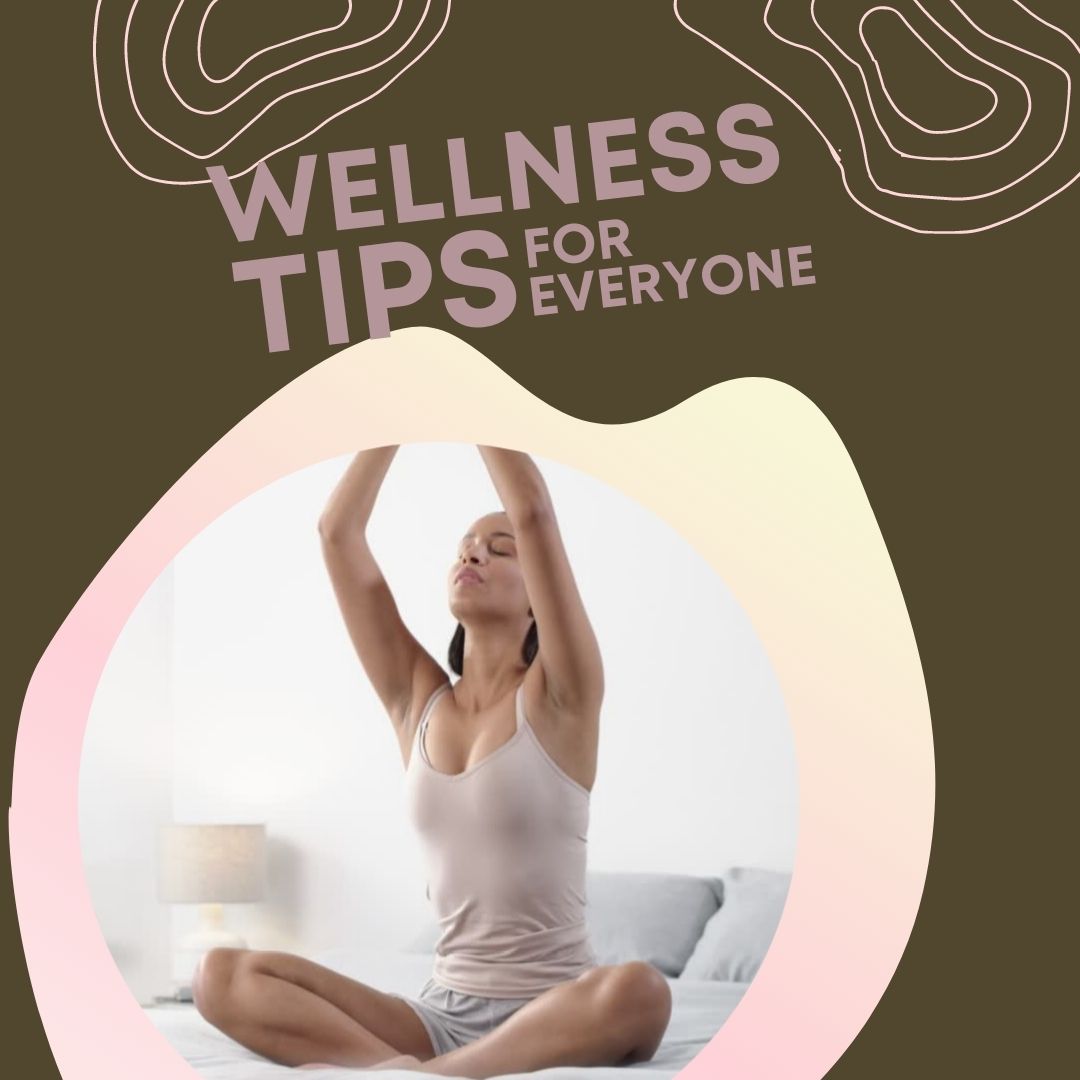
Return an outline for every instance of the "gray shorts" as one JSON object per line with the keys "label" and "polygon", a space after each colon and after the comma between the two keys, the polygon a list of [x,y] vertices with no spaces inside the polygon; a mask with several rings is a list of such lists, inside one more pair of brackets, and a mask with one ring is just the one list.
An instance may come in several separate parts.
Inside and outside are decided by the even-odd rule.
{"label": "gray shorts", "polygon": [[471,995],[442,986],[433,979],[428,979],[416,999],[397,994],[390,995],[405,1001],[417,1013],[430,1037],[435,1055],[439,1056],[476,1040],[497,1027],[514,1013],[536,998],[490,998]]}

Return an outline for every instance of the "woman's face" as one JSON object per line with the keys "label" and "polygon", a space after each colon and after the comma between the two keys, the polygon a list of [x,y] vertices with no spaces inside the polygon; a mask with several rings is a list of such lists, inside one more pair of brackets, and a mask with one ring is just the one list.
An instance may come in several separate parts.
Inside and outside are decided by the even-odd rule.
{"label": "woman's face", "polygon": [[484,516],[471,525],[460,540],[455,558],[448,575],[449,595],[451,613],[460,621],[472,614],[482,614],[527,617],[529,604],[517,555],[517,547],[509,519],[503,511]]}

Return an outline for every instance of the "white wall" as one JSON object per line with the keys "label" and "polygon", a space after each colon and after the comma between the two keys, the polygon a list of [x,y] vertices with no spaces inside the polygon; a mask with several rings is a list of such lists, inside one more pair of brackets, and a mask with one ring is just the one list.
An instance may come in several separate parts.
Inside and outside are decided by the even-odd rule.
{"label": "white wall", "polygon": [[172,819],[171,793],[173,572],[169,566],[147,591],[118,638],[97,689],[83,744],[79,788],[79,823],[82,854],[88,885],[108,948],[138,1000],[145,1002],[167,990],[171,973],[170,910],[157,902],[155,850],[158,826]]}
{"label": "white wall", "polygon": [[[429,918],[420,849],[406,818],[401,755],[388,719],[352,651],[322,563],[316,525],[323,504],[349,460],[343,457],[293,474],[235,506],[198,536],[175,560],[172,624],[172,797],[177,821],[266,821],[271,842],[269,901],[229,912],[253,945],[302,951],[403,942]],[[751,626],[719,577],[673,530],[632,501],[594,478],[540,457],[571,561],[604,654],[607,692],[601,720],[599,771],[592,798],[590,868],[717,873],[733,863],[791,869],[796,835],[796,778],[793,748],[778,688]],[[442,661],[455,624],[447,607],[445,574],[467,523],[500,505],[475,446],[415,443],[398,451],[376,505],[368,534],[406,623],[432,654]],[[111,680],[137,677],[119,654]],[[178,932],[191,914],[179,912]]]}

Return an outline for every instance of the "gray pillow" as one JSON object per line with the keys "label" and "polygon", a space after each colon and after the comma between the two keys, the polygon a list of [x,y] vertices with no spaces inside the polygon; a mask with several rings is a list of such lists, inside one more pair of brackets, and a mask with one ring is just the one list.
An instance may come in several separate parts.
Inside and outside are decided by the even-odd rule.
{"label": "gray pillow", "polygon": [[686,979],[750,982],[759,968],[770,945],[780,920],[790,884],[790,873],[751,868],[732,868],[723,875],[723,905],[709,920],[680,976]]}
{"label": "gray pillow", "polygon": [[[709,919],[718,909],[722,895],[721,879],[687,875],[643,872],[588,872],[586,879],[586,921],[590,942],[600,964],[614,964],[632,960],[645,960],[673,978],[680,973]],[[437,924],[432,922],[421,930],[405,947],[406,952],[434,953],[440,934]]]}
{"label": "gray pillow", "polygon": [[430,922],[420,931],[404,946],[403,951],[410,953],[427,953],[434,954],[441,932],[436,922]]}
{"label": "gray pillow", "polygon": [[592,872],[587,875],[586,918],[590,940],[600,964],[615,964],[633,960],[645,960],[670,977],[678,976],[691,954],[709,918],[717,911],[722,894],[720,879],[654,872]]}

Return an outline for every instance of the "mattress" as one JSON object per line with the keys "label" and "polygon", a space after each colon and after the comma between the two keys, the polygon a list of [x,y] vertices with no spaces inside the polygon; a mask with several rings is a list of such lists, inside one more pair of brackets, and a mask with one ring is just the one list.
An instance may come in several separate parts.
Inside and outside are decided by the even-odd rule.
{"label": "mattress", "polygon": [[[560,1067],[509,1075],[532,1080],[569,1080],[586,1077],[590,1080],[615,1080],[632,1071],[644,1080],[670,1080],[703,1049],[735,1008],[746,989],[746,983],[673,979],[667,979],[672,990],[672,1017],[661,1045],[651,1061],[618,1067]],[[335,1080],[364,1071],[341,1068],[307,1069],[300,1072],[258,1056],[208,1024],[191,1005],[145,1009],[145,1016],[183,1059],[207,1080],[251,1080],[302,1075],[307,1080]],[[414,997],[431,974],[432,956],[424,954],[367,950],[361,953],[324,952],[311,955],[311,959],[379,989]],[[377,1076],[395,1080],[426,1075],[415,1070],[379,1070]]]}

